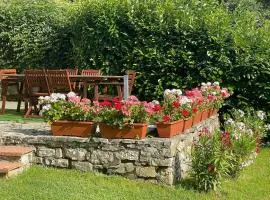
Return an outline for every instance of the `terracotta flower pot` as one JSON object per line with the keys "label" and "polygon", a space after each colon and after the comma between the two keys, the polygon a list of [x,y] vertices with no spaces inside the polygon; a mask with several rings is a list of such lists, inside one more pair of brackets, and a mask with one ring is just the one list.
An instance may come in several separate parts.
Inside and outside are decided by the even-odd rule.
{"label": "terracotta flower pot", "polygon": [[102,123],[100,123],[99,126],[101,134],[103,138],[112,139],[121,139],[119,138],[126,139],[143,139],[146,137],[147,129],[148,128],[147,124],[141,123],[137,123],[133,124],[133,127],[126,127],[122,129],[112,127],[106,124]]}
{"label": "terracotta flower pot", "polygon": [[209,117],[216,115],[217,115],[218,111],[218,109],[214,108],[213,108],[209,110]]}
{"label": "terracotta flower pot", "polygon": [[201,120],[202,121],[207,119],[209,115],[209,109],[206,109],[202,111],[202,115]]}
{"label": "terracotta flower pot", "polygon": [[190,129],[192,127],[193,121],[193,117],[191,117],[189,118],[184,120],[184,131]]}
{"label": "terracotta flower pot", "polygon": [[56,121],[51,124],[51,130],[53,135],[56,136],[69,136],[84,137],[88,137],[94,132],[95,124],[94,122],[90,122],[72,121],[64,121],[58,120],[60,121]]}
{"label": "terracotta flower pot", "polygon": [[194,125],[198,124],[201,120],[202,114],[202,112],[198,111],[193,117],[193,125]]}
{"label": "terracotta flower pot", "polygon": [[164,138],[170,138],[174,136],[183,132],[184,125],[184,121],[185,120],[181,120],[183,119],[168,123],[157,123],[157,129],[159,137]]}

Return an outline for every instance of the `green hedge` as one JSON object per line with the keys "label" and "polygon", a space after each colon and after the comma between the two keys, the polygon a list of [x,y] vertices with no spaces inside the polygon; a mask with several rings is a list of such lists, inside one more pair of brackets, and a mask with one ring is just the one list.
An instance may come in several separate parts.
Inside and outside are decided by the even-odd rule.
{"label": "green hedge", "polygon": [[270,21],[265,18],[258,3],[254,0],[223,1],[213,0],[96,0],[61,1],[51,0],[35,0],[33,5],[30,0],[18,1],[12,0],[9,7],[2,3],[0,14],[0,30],[0,66],[37,67],[43,66],[50,67],[76,66],[83,67],[100,68],[106,74],[120,74],[126,69],[135,69],[138,73],[135,91],[141,99],[160,98],[165,88],[188,88],[193,87],[204,81],[219,81],[235,90],[232,100],[233,104],[249,104],[265,110],[270,109]]}

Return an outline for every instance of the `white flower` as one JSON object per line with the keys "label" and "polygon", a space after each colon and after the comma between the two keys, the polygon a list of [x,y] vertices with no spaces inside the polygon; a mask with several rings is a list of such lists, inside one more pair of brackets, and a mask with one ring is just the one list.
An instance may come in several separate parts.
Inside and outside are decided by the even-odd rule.
{"label": "white flower", "polygon": [[49,110],[51,107],[51,105],[49,104],[45,105],[42,107],[42,110]]}
{"label": "white flower", "polygon": [[219,81],[218,83],[217,81],[212,84],[215,86],[219,86]]}
{"label": "white flower", "polygon": [[218,93],[214,92],[211,92],[212,95],[216,95]]}
{"label": "white flower", "polygon": [[202,82],[201,84],[202,86],[206,86],[206,83]]}
{"label": "white flower", "polygon": [[244,123],[242,122],[237,122],[236,125],[240,130],[244,131],[246,127]]}
{"label": "white flower", "polygon": [[239,109],[237,110],[239,114],[239,115],[241,118],[244,117],[245,114],[244,111],[243,111]]}
{"label": "white flower", "polygon": [[179,102],[180,102],[181,105],[189,103],[193,103],[191,102],[193,101],[186,96],[182,96],[182,97]]}
{"label": "white flower", "polygon": [[169,95],[171,92],[171,90],[167,89],[164,91],[164,95]]}
{"label": "white flower", "polygon": [[179,89],[174,89],[174,92],[173,93],[177,96],[181,96],[182,95],[182,91]]}
{"label": "white flower", "polygon": [[160,104],[159,101],[155,100],[152,101],[152,102],[154,105],[159,104]]}
{"label": "white flower", "polygon": [[265,112],[261,111],[257,111],[257,116],[262,120],[264,120],[266,116]]}
{"label": "white flower", "polygon": [[232,125],[236,124],[235,123],[233,119],[232,118],[228,118],[225,123]]}
{"label": "white flower", "polygon": [[207,86],[211,86],[212,85],[211,82],[207,82]]}
{"label": "white flower", "polygon": [[268,131],[270,131],[270,124],[266,124],[265,126],[265,130]]}
{"label": "white flower", "polygon": [[253,131],[250,129],[249,128],[246,132],[249,136],[253,136]]}
{"label": "white flower", "polygon": [[68,98],[73,97],[75,97],[77,95],[73,92],[69,92],[67,95]]}

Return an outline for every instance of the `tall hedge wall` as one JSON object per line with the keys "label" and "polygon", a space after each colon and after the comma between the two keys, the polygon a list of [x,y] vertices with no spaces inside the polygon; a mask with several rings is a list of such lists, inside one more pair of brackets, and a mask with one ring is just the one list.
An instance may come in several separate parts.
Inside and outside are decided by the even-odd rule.
{"label": "tall hedge wall", "polygon": [[104,74],[120,74],[126,69],[135,69],[138,73],[135,91],[142,99],[151,99],[161,97],[163,90],[167,88],[187,88],[195,86],[204,81],[219,81],[234,90],[233,104],[248,104],[270,110],[270,22],[261,11],[260,5],[254,0],[225,1],[217,0],[79,0],[75,1],[53,0],[12,0],[13,3],[0,3],[0,67],[15,66],[20,68],[31,67],[52,67],[77,66],[81,68],[101,68]]}

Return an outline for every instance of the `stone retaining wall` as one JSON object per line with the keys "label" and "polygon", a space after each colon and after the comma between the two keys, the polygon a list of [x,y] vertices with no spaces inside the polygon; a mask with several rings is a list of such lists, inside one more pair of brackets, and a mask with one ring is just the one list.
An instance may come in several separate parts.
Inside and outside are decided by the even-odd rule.
{"label": "stone retaining wall", "polygon": [[0,137],[0,144],[9,145],[21,145],[34,147],[35,151],[34,163],[39,164],[63,168],[73,168],[85,171],[98,171],[107,174],[116,174],[124,176],[131,179],[142,179],[156,183],[171,185],[181,178],[185,177],[189,168],[190,154],[191,146],[194,139],[198,136],[199,132],[203,127],[207,127],[211,130],[219,127],[219,122],[217,116],[214,116],[187,131],[186,133],[176,136],[170,139],[154,138],[148,138],[143,140],[117,139],[110,140],[102,138],[96,138],[58,137],[39,135],[40,136],[26,135],[8,135]]}

